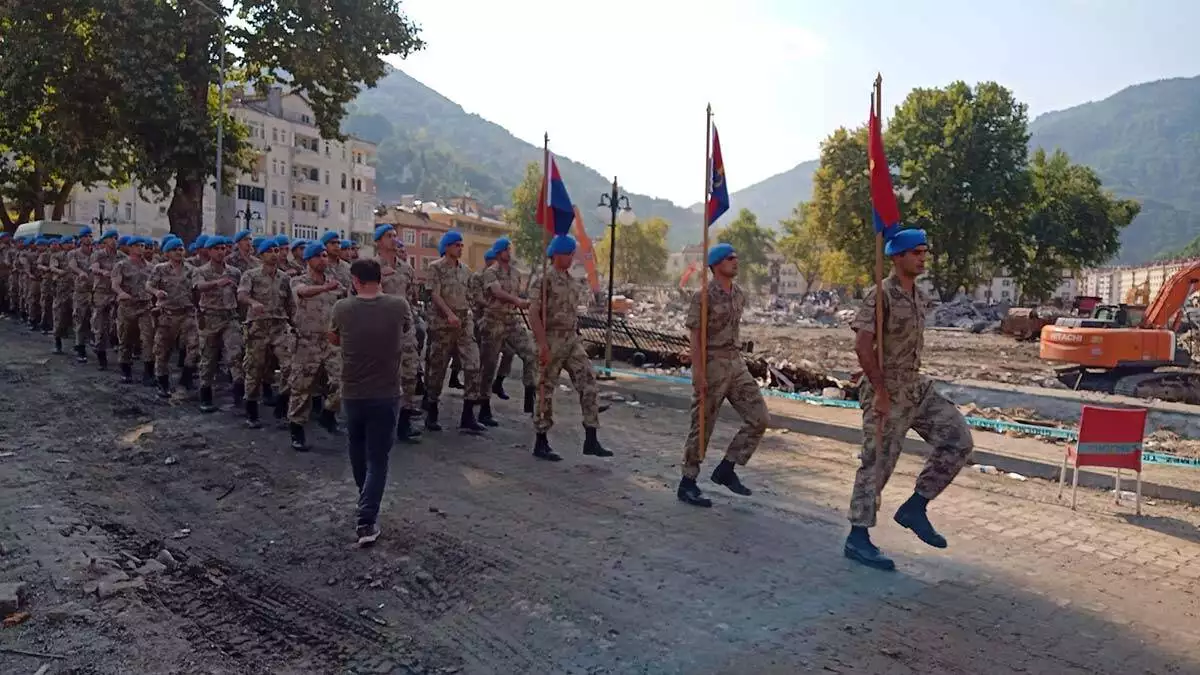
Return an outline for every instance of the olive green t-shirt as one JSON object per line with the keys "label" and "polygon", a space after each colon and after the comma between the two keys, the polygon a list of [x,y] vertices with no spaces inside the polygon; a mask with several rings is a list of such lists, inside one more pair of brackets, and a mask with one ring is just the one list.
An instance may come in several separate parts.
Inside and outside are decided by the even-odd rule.
{"label": "olive green t-shirt", "polygon": [[398,397],[400,389],[401,341],[411,319],[411,310],[406,300],[400,297],[382,294],[370,299],[354,296],[340,299],[333,308],[332,330],[339,335],[342,355],[342,398],[346,400],[385,399]]}

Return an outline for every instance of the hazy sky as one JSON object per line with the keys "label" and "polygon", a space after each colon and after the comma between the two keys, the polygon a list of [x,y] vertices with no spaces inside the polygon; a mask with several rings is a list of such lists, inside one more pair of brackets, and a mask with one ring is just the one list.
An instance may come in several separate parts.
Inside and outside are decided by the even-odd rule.
{"label": "hazy sky", "polygon": [[403,7],[422,27],[428,50],[398,64],[411,75],[475,113],[538,145],[548,131],[552,150],[619,178],[631,190],[689,205],[702,199],[704,105],[713,104],[730,186],[737,190],[817,156],[820,142],[833,128],[866,122],[871,84],[877,70],[883,73],[885,116],[915,86],[942,86],[954,80],[997,80],[1029,105],[1031,116],[1108,96],[1131,84],[1160,78],[1200,75],[1200,53],[1193,47],[1200,10],[1199,0],[1010,0],[1006,2],[839,0],[603,0],[404,0]]}

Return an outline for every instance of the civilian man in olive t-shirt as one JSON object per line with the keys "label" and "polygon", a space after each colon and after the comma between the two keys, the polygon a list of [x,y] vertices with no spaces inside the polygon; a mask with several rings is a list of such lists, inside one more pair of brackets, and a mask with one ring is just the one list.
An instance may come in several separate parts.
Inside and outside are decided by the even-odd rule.
{"label": "civilian man in olive t-shirt", "polygon": [[377,518],[387,478],[389,457],[397,421],[400,387],[401,341],[411,322],[411,307],[403,297],[381,293],[381,267],[374,259],[358,259],[349,267],[355,295],[338,301],[333,310],[331,342],[342,347],[342,407],[346,415],[348,448],[353,475],[359,490],[356,532],[359,546],[369,546],[376,541],[380,533]]}

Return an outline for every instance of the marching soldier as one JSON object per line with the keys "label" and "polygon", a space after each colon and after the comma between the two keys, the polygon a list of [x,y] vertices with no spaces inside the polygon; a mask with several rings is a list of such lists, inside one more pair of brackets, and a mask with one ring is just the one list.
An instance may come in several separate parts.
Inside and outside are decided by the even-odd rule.
{"label": "marching soldier", "polygon": [[[152,357],[154,335],[153,316],[151,312],[153,296],[147,286],[151,269],[145,259],[146,249],[153,243],[140,237],[134,237],[130,243],[128,257],[114,265],[111,275],[111,285],[117,299],[118,338],[120,343],[120,357],[119,361],[123,382],[132,382],[132,366],[136,344],[140,343],[142,358]],[[154,361],[143,361],[143,385],[154,386]]]}
{"label": "marching soldier", "polygon": [[200,411],[206,414],[218,410],[214,403],[213,386],[217,369],[222,358],[229,370],[233,383],[233,401],[235,411],[242,408],[244,399],[243,338],[238,313],[238,289],[242,273],[237,268],[224,264],[232,241],[228,238],[214,235],[203,240],[206,263],[193,272],[193,285],[199,296],[200,352]]}
{"label": "marching soldier", "polygon": [[92,278],[92,301],[91,332],[95,341],[95,351],[99,368],[103,370],[108,367],[107,352],[113,341],[112,325],[114,320],[116,296],[111,283],[112,270],[120,260],[118,248],[119,234],[116,230],[109,230],[101,235],[98,246],[90,259],[89,268]]}
{"label": "marching soldier", "polygon": [[351,293],[353,288],[349,264],[342,259],[340,241],[336,232],[326,231],[320,239],[320,243],[325,247],[328,256],[327,273],[333,275],[346,290],[347,294]]}
{"label": "marching soldier", "polygon": [[468,288],[471,271],[460,259],[463,247],[462,235],[456,231],[449,231],[443,235],[439,243],[440,258],[429,265],[432,302],[429,330],[430,345],[427,370],[430,379],[426,382],[425,407],[426,412],[425,427],[434,432],[442,429],[438,423],[439,401],[450,356],[456,355],[461,359],[466,382],[459,428],[465,432],[475,434],[484,431],[484,427],[475,419],[474,407],[479,401],[479,356],[470,312],[471,304]]}
{"label": "marching soldier", "polygon": [[208,235],[200,234],[187,248],[189,255],[186,262],[194,268],[199,268],[208,263],[209,250],[206,246]]}
{"label": "marching soldier", "polygon": [[25,280],[23,291],[25,295],[24,303],[31,332],[41,329],[42,314],[41,305],[41,289],[42,275],[38,262],[46,247],[44,237],[38,236],[32,240],[32,245],[27,247],[22,260],[22,269]]}
{"label": "marching soldier", "polygon": [[[376,227],[374,235],[376,254],[381,270],[381,291],[387,294],[400,297],[411,303],[413,297],[415,281],[415,271],[399,254],[400,241],[396,234],[394,226],[390,224],[382,224]],[[409,328],[402,337],[400,383],[401,381],[400,404],[396,432],[397,440],[404,442],[415,442],[421,434],[412,428],[412,421],[417,413],[416,393],[418,381],[417,377],[420,360],[414,322],[410,322]]]}
{"label": "marching soldier", "polygon": [[227,256],[225,264],[236,268],[243,274],[256,264],[255,263],[253,254],[256,244],[251,240],[252,234],[250,230],[242,230],[235,235],[233,239],[234,244],[232,252]]}
{"label": "marching soldier", "polygon": [[863,413],[863,447],[860,467],[856,473],[849,511],[851,530],[844,547],[845,556],[871,567],[886,570],[894,569],[894,562],[880,551],[869,539],[869,528],[875,525],[882,492],[896,464],[908,429],[913,429],[934,448],[917,479],[914,494],[894,513],[894,520],[932,547],[945,548],[948,544],[927,519],[927,505],[952,483],[973,450],[973,437],[957,407],[935,391],[931,380],[919,373],[926,313],[931,301],[915,282],[924,271],[928,248],[925,230],[904,228],[887,241],[884,252],[892,261],[893,271],[882,283],[884,324],[882,365],[877,359],[875,313],[878,300],[874,287],[868,291],[851,324],[856,333],[856,353],[865,378],[860,394]]}
{"label": "marching soldier", "polygon": [[246,307],[245,352],[243,367],[245,374],[245,413],[247,427],[254,429],[260,428],[259,413],[259,399],[263,391],[263,383],[272,379],[274,374],[266,371],[272,354],[286,377],[293,338],[288,321],[291,298],[290,278],[278,269],[279,248],[275,239],[264,239],[256,250],[262,264],[243,273],[238,288],[238,302]]}
{"label": "marching soldier", "polygon": [[75,337],[74,351],[77,363],[87,364],[87,346],[94,338],[91,329],[92,297],[92,274],[90,270],[91,260],[94,250],[92,243],[92,230],[86,227],[79,234],[79,244],[67,256],[66,262],[67,274],[71,277],[72,291],[72,320]]}
{"label": "marching soldier", "polygon": [[305,247],[304,256],[308,268],[305,273],[291,279],[290,284],[294,304],[295,346],[291,356],[290,379],[287,386],[290,393],[287,411],[288,425],[293,450],[306,452],[305,424],[309,418],[313,397],[313,388],[320,373],[324,371],[329,393],[324,397],[320,420],[321,426],[332,431],[336,430],[336,415],[340,406],[341,356],[329,340],[334,305],[345,293],[337,279],[324,273],[329,259],[325,249],[320,243],[311,243]]}
{"label": "marching soldier", "polygon": [[284,271],[289,275],[293,277],[301,275],[308,269],[303,259],[303,254],[309,241],[297,238],[290,241],[289,246],[290,255],[287,258],[287,266]]}
{"label": "marching soldier", "polygon": [[11,272],[11,253],[13,249],[11,237],[8,232],[0,232],[0,313],[11,313],[12,309],[9,303],[10,299],[9,293]]}
{"label": "marching soldier", "polygon": [[54,321],[54,300],[56,295],[57,279],[53,273],[51,260],[59,255],[62,250],[61,240],[57,237],[47,237],[43,248],[36,261],[37,268],[41,279],[41,284],[39,304],[41,309],[40,323],[42,335],[50,335],[53,329]]}
{"label": "marching soldier", "polygon": [[[535,353],[532,342],[516,310],[530,308],[530,301],[519,296],[519,276],[511,266],[511,242],[506,238],[499,238],[491,248],[496,262],[485,270],[482,279],[483,294],[485,302],[480,330],[482,375],[481,390],[486,393],[502,351],[516,351],[520,356],[523,364],[524,404],[526,413],[534,413],[536,381]],[[480,420],[485,424],[492,417],[490,402],[486,395],[481,409]]]}
{"label": "marching soldier", "polygon": [[609,458],[613,453],[602,446],[597,437],[599,407],[597,400],[598,393],[594,374],[577,330],[577,288],[569,272],[576,246],[575,239],[566,235],[558,235],[552,240],[547,250],[553,266],[530,289],[531,304],[529,318],[539,349],[539,388],[535,424],[536,438],[533,455],[541,460],[556,461],[563,459],[549,445],[547,435],[553,425],[552,400],[561,370],[566,369],[574,387],[578,391],[585,432],[583,454]]}
{"label": "marching soldier", "polygon": [[[685,442],[682,476],[677,491],[678,498],[686,503],[702,507],[711,507],[711,501],[703,495],[696,482],[722,404],[726,399],[743,420],[742,425],[726,450],[725,456],[712,473],[711,480],[738,495],[748,496],[752,492],[742,484],[735,471],[735,465],[745,465],[758,447],[767,427],[769,415],[757,382],[750,373],[740,352],[739,327],[746,300],[742,290],[734,281],[738,271],[737,254],[730,244],[722,243],[711,248],[706,261],[713,274],[707,288],[697,290],[693,295],[685,324],[691,333],[692,364],[705,363],[704,369],[693,367],[693,389],[690,430]],[[701,315],[701,293],[708,293],[707,338],[706,354],[700,354]],[[704,448],[699,444],[699,413],[702,405],[705,413]]]}
{"label": "marching soldier", "polygon": [[74,285],[74,276],[69,270],[67,265],[69,257],[75,249],[74,239],[67,237],[60,240],[61,244],[61,250],[52,256],[49,261],[50,273],[55,280],[53,304],[53,331],[56,354],[63,354],[62,340],[67,337],[72,324],[72,301]]}
{"label": "marching soldier", "polygon": [[171,349],[182,342],[181,348],[184,353],[184,363],[180,378],[180,385],[187,390],[192,386],[198,354],[198,329],[192,293],[193,285],[193,268],[183,263],[184,249],[182,240],[176,238],[167,240],[161,247],[167,260],[153,266],[147,286],[156,299],[159,312],[153,345],[155,372],[159,396],[163,398],[170,398],[169,358]]}
{"label": "marching soldier", "polygon": [[340,253],[340,257],[348,265],[352,264],[355,260],[359,259],[359,245],[354,241],[350,239],[344,239],[339,242]]}
{"label": "marching soldier", "polygon": [[22,262],[27,244],[26,238],[13,238],[8,257],[9,265],[9,286],[8,293],[10,314],[15,318],[25,320],[23,303],[25,279]]}

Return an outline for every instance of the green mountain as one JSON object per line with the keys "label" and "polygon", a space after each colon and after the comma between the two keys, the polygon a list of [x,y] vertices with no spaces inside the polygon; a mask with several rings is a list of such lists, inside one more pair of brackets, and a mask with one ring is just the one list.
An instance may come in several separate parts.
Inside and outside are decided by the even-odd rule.
{"label": "green mountain", "polygon": [[[770,177],[741,190],[730,193],[730,212],[735,213],[744,207],[755,213],[760,224],[775,228],[781,220],[788,218],[797,204],[810,199],[812,192],[812,183],[813,175],[819,165],[819,160],[811,160],[802,163],[786,171]],[[691,212],[703,215],[702,204],[696,203],[690,207]]]}
{"label": "green mountain", "polygon": [[1103,100],[1043,115],[1031,122],[1032,146],[1065,150],[1074,161],[1093,167],[1107,186],[1118,195],[1142,200],[1142,213],[1122,234],[1122,249],[1117,262],[1132,263],[1168,255],[1192,242],[1200,232],[1200,77],[1162,80],[1131,86]]}
{"label": "green mountain", "polygon": [[[358,95],[343,125],[343,130],[379,144],[377,187],[381,201],[397,200],[407,193],[426,200],[443,201],[448,197],[466,193],[488,206],[509,204],[512,189],[522,181],[527,163],[542,160],[542,149],[519,139],[500,126],[465,111],[462,107],[395,68],[374,87]],[[601,194],[610,192],[611,179],[576,161],[557,154],[557,164],[573,200],[586,220],[589,233],[598,237],[608,223],[594,212]],[[669,201],[630,192],[628,196],[633,210],[641,218],[660,216],[672,224],[667,241],[673,249],[699,238],[700,217]]]}

